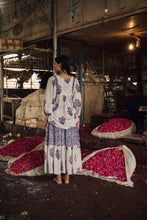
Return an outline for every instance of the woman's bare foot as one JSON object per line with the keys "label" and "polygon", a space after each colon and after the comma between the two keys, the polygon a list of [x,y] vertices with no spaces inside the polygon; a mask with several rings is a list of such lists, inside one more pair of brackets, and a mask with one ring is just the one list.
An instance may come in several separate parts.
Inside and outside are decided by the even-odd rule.
{"label": "woman's bare foot", "polygon": [[69,184],[69,175],[67,174],[65,174],[63,178],[64,180],[64,182],[65,184]]}
{"label": "woman's bare foot", "polygon": [[59,175],[57,175],[57,176],[53,178],[53,181],[57,183],[58,184],[62,184],[61,174]]}

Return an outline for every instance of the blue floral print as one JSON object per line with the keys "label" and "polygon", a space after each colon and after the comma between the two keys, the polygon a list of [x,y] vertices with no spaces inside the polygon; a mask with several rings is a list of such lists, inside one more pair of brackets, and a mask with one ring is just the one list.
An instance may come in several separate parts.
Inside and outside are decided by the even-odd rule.
{"label": "blue floral print", "polygon": [[70,81],[70,78],[68,78],[63,80],[67,83],[71,82]]}
{"label": "blue floral print", "polygon": [[55,78],[52,82],[52,83],[54,87],[57,83],[56,84],[56,80]]}
{"label": "blue floral print", "polygon": [[69,159],[70,164],[72,165],[73,161],[72,156],[70,156]]}
{"label": "blue floral print", "polygon": [[54,149],[52,147],[50,150],[50,156],[53,157],[54,155]]}
{"label": "blue floral print", "polygon": [[67,110],[69,115],[72,116],[73,115],[72,110],[69,106],[68,109],[69,110]]}
{"label": "blue floral print", "polygon": [[59,118],[60,123],[63,125],[65,122],[65,116],[64,118],[63,116]]}
{"label": "blue floral print", "polygon": [[52,100],[52,104],[55,104],[56,100],[54,97]]}
{"label": "blue floral print", "polygon": [[76,86],[77,92],[80,92],[80,87],[77,83]]}
{"label": "blue floral print", "polygon": [[56,158],[59,160],[61,156],[60,153],[60,151],[58,150],[56,150]]}
{"label": "blue floral print", "polygon": [[58,104],[57,102],[53,108],[53,112],[54,111],[58,108]]}
{"label": "blue floral print", "polygon": [[63,96],[63,100],[65,103],[66,99],[66,96],[64,94]]}
{"label": "blue floral print", "polygon": [[81,103],[79,99],[75,99],[75,100],[73,104],[74,108],[79,107],[81,107]]}
{"label": "blue floral print", "polygon": [[57,86],[56,91],[58,95],[62,92],[61,87],[58,83]]}

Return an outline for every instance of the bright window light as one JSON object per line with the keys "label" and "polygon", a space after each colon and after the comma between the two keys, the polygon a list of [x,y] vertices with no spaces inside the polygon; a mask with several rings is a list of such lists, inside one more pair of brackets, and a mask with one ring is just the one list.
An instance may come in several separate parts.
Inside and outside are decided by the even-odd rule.
{"label": "bright window light", "polygon": [[5,55],[4,54],[3,59],[9,59],[13,58],[18,57],[18,54],[11,54],[7,55]]}
{"label": "bright window light", "polygon": [[4,68],[4,69],[12,71],[25,71],[27,69],[21,68]]}
{"label": "bright window light", "polygon": [[110,79],[109,75],[104,75],[105,78],[108,83],[110,80]]}

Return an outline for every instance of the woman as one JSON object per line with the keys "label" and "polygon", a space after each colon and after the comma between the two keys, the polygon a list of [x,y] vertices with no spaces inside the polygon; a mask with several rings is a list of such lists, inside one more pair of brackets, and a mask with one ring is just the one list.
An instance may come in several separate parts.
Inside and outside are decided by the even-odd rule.
{"label": "woman", "polygon": [[59,75],[53,76],[49,78],[46,89],[45,94],[46,133],[45,138],[45,156],[44,171],[49,174],[53,173],[57,176],[53,179],[57,184],[62,184],[62,178],[61,173],[65,174],[63,178],[65,183],[69,184],[69,174],[75,174],[82,170],[81,158],[81,154],[79,134],[79,122],[81,111],[81,96],[79,83],[77,79],[70,74],[70,66],[69,61],[67,56],[62,55],[55,58],[54,66],[55,70]]}

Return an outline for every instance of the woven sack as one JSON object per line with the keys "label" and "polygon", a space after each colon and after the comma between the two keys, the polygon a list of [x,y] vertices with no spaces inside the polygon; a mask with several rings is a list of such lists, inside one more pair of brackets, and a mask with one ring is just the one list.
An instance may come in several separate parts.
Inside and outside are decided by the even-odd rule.
{"label": "woven sack", "polygon": [[130,127],[124,130],[117,132],[99,132],[98,129],[100,126],[100,125],[93,129],[91,133],[92,135],[100,138],[113,139],[118,139],[131,134],[135,133],[136,129],[136,126],[134,122],[131,122],[131,123]]}
{"label": "woven sack", "polygon": [[[20,157],[13,158],[8,161],[8,168],[4,171],[8,174],[10,174],[16,176],[33,176],[44,175],[44,142],[43,142],[30,152],[25,153],[19,156]],[[18,164],[19,169],[19,173],[12,170],[12,166],[13,166],[15,162],[16,166]],[[31,159],[27,160],[27,156],[28,158],[31,154]],[[33,168],[31,169],[29,169],[30,165],[31,162],[31,168],[33,165]],[[38,163],[39,160],[39,165],[37,166],[34,164]],[[24,156],[26,160],[24,161],[23,161]],[[22,161],[24,162],[22,163],[21,163]],[[25,168],[25,172],[24,170]]]}
{"label": "woven sack", "polygon": [[[82,165],[84,168],[84,163],[90,159],[90,158],[94,157],[97,153],[105,151],[111,149],[111,150],[113,149],[122,150],[124,158],[125,165],[124,166],[126,177],[126,181],[123,181],[119,180],[117,176],[106,176],[98,175],[100,174],[91,170],[86,169],[82,169],[82,172],[79,172],[78,175],[84,175],[93,177],[112,182],[114,182],[121,185],[133,187],[133,182],[131,180],[132,175],[136,167],[136,160],[134,155],[130,149],[126,146],[124,145],[113,148],[107,148],[95,151],[85,157],[82,161]],[[108,163],[110,162],[104,159],[103,163]],[[110,151],[109,152],[110,154]]]}
{"label": "woven sack", "polygon": [[[32,151],[35,148],[40,144],[43,143],[44,139],[44,138],[37,136],[33,136],[35,137],[29,137],[21,138],[1,147],[0,148],[0,160],[5,161],[9,161],[11,159],[15,157],[17,157],[22,154],[28,152]],[[18,154],[17,155],[17,156],[14,155]],[[18,151],[19,153],[16,152]]]}

